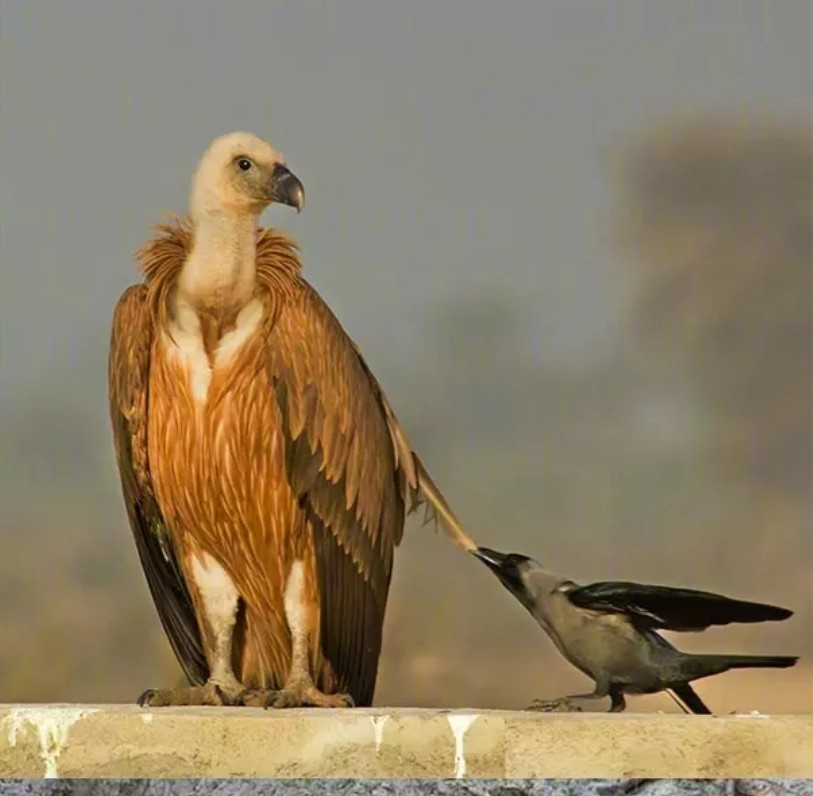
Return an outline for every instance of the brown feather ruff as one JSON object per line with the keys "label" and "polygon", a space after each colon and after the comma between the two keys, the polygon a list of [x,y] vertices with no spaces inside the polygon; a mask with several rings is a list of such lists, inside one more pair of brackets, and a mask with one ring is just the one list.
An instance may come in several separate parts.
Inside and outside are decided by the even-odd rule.
{"label": "brown feather ruff", "polygon": [[[167,330],[169,297],[194,242],[194,233],[189,216],[174,216],[170,222],[153,226],[155,235],[138,250],[136,257],[148,288],[148,300],[155,323],[161,330]],[[283,303],[293,297],[302,272],[302,267],[298,252],[299,248],[295,241],[283,231],[273,228],[260,228],[257,233],[256,268],[257,282],[269,301],[268,309],[272,320],[276,319]]]}

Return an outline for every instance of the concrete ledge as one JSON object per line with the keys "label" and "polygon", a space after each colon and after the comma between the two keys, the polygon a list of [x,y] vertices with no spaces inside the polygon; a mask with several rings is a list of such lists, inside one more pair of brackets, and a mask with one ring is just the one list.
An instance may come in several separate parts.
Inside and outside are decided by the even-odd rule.
{"label": "concrete ledge", "polygon": [[546,778],[559,777],[688,778],[813,778],[813,716],[728,716],[706,717],[654,714],[538,714],[492,711],[447,711],[410,709],[294,710],[276,712],[241,708],[167,708],[144,710],[134,706],[0,705],[0,777],[187,777]]}

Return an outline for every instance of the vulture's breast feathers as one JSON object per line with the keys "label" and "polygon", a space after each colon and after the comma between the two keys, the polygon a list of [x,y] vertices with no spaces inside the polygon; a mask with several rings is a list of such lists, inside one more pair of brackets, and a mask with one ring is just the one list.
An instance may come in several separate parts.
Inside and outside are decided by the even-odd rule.
{"label": "vulture's breast feathers", "polygon": [[262,368],[262,333],[273,324],[287,303],[293,300],[302,287],[300,262],[294,242],[280,231],[269,229],[258,230],[256,260],[256,286],[253,297],[245,304],[229,312],[214,313],[203,308],[194,308],[179,298],[177,286],[182,267],[192,248],[193,233],[188,220],[181,219],[172,224],[160,225],[155,236],[139,251],[138,258],[146,280],[154,327],[156,347],[154,353],[173,372],[165,374],[170,378],[183,376],[190,396],[197,405],[210,404],[224,389],[236,386],[233,377],[257,375]]}

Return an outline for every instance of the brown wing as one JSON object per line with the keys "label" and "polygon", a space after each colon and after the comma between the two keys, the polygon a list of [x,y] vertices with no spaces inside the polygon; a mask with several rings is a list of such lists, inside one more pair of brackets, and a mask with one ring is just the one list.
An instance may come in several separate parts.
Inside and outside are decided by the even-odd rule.
{"label": "brown wing", "polygon": [[402,540],[408,474],[400,463],[379,391],[354,346],[332,313],[312,288],[302,282],[302,291],[281,313],[267,334],[268,374],[282,414],[286,443],[286,465],[290,483],[313,527],[321,603],[321,635],[323,652],[339,680],[340,689],[349,691],[359,707],[372,703],[381,645],[383,619],[390,582],[394,547]]}
{"label": "brown wing", "polygon": [[172,647],[189,681],[194,684],[202,684],[208,679],[208,670],[192,603],[152,488],[147,451],[148,388],[153,324],[147,299],[147,287],[138,284],[124,292],[115,310],[109,356],[109,398],[114,441],[124,499],[138,552],[155,605]]}

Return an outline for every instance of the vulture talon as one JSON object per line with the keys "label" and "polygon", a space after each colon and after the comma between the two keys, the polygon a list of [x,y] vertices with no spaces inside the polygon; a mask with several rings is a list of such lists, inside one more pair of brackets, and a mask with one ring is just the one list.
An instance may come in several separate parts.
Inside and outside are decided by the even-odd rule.
{"label": "vulture talon", "polygon": [[253,707],[262,708],[266,707],[267,691],[263,689],[251,688],[246,688],[236,696],[233,704],[246,707]]}
{"label": "vulture talon", "polygon": [[226,706],[233,704],[222,688],[216,683],[209,681],[203,686],[193,686],[170,689],[162,689],[150,688],[143,692],[137,700],[138,705],[145,708],[192,706]]}
{"label": "vulture talon", "polygon": [[[355,707],[355,702],[349,694],[326,694],[320,691],[314,685],[306,684],[302,686],[291,686],[278,690],[270,690],[261,692],[263,701],[258,705],[266,709],[315,708],[350,708]],[[256,695],[260,697],[260,692]],[[257,704],[255,700],[252,704]]]}
{"label": "vulture talon", "polygon": [[144,691],[137,699],[137,704],[141,707],[152,707],[152,699],[159,693],[157,689],[151,688]]}

